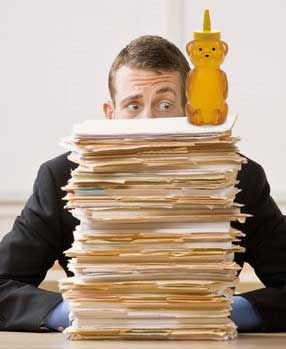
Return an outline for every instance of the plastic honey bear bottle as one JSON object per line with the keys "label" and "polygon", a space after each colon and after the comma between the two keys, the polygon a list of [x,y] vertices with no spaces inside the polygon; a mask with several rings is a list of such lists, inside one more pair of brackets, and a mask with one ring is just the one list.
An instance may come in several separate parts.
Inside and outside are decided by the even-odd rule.
{"label": "plastic honey bear bottle", "polygon": [[226,74],[219,68],[223,61],[228,51],[228,45],[224,42],[220,40],[220,32],[212,32],[210,18],[209,10],[205,10],[204,15],[203,32],[194,32],[194,40],[187,44],[186,49],[191,61],[195,68],[188,73],[186,84],[186,96],[187,100],[186,113],[191,123],[195,125],[215,125],[222,124],[226,119],[228,111],[228,106],[226,102],[228,91],[228,84]]}

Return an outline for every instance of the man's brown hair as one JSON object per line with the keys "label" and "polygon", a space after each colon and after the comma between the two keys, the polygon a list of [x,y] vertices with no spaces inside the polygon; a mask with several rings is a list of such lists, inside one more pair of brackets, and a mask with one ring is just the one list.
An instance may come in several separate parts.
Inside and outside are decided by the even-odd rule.
{"label": "man's brown hair", "polygon": [[185,82],[190,68],[188,62],[180,50],[173,44],[167,40],[159,36],[145,35],[147,36],[142,36],[132,41],[124,48],[118,54],[113,63],[109,72],[108,87],[113,103],[115,103],[114,97],[116,92],[114,82],[116,73],[121,66],[125,65],[134,68],[154,71],[158,73],[162,71],[176,71],[180,74],[182,86],[182,103],[184,108],[186,102],[185,91]]}

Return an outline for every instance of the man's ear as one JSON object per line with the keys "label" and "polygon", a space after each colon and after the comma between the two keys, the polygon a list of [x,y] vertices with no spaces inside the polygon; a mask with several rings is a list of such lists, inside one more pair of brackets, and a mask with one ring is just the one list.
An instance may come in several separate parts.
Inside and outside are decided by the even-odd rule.
{"label": "man's ear", "polygon": [[112,119],[114,116],[114,106],[112,101],[108,101],[103,104],[103,110],[106,118],[108,119]]}

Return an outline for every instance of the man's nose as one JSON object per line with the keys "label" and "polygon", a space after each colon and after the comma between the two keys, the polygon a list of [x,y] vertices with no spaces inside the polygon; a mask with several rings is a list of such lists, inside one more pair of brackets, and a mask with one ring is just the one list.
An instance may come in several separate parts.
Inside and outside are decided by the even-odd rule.
{"label": "man's nose", "polygon": [[138,118],[152,118],[153,116],[152,110],[151,106],[147,105],[146,105],[140,114],[139,116],[138,114]]}

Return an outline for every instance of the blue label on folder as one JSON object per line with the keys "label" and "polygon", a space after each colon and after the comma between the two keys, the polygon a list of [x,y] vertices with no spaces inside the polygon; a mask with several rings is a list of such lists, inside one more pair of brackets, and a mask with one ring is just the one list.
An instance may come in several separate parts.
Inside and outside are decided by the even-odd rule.
{"label": "blue label on folder", "polygon": [[104,193],[104,189],[102,188],[97,188],[93,189],[84,189],[76,190],[76,194],[82,195],[82,196],[86,195],[86,196],[103,195]]}

